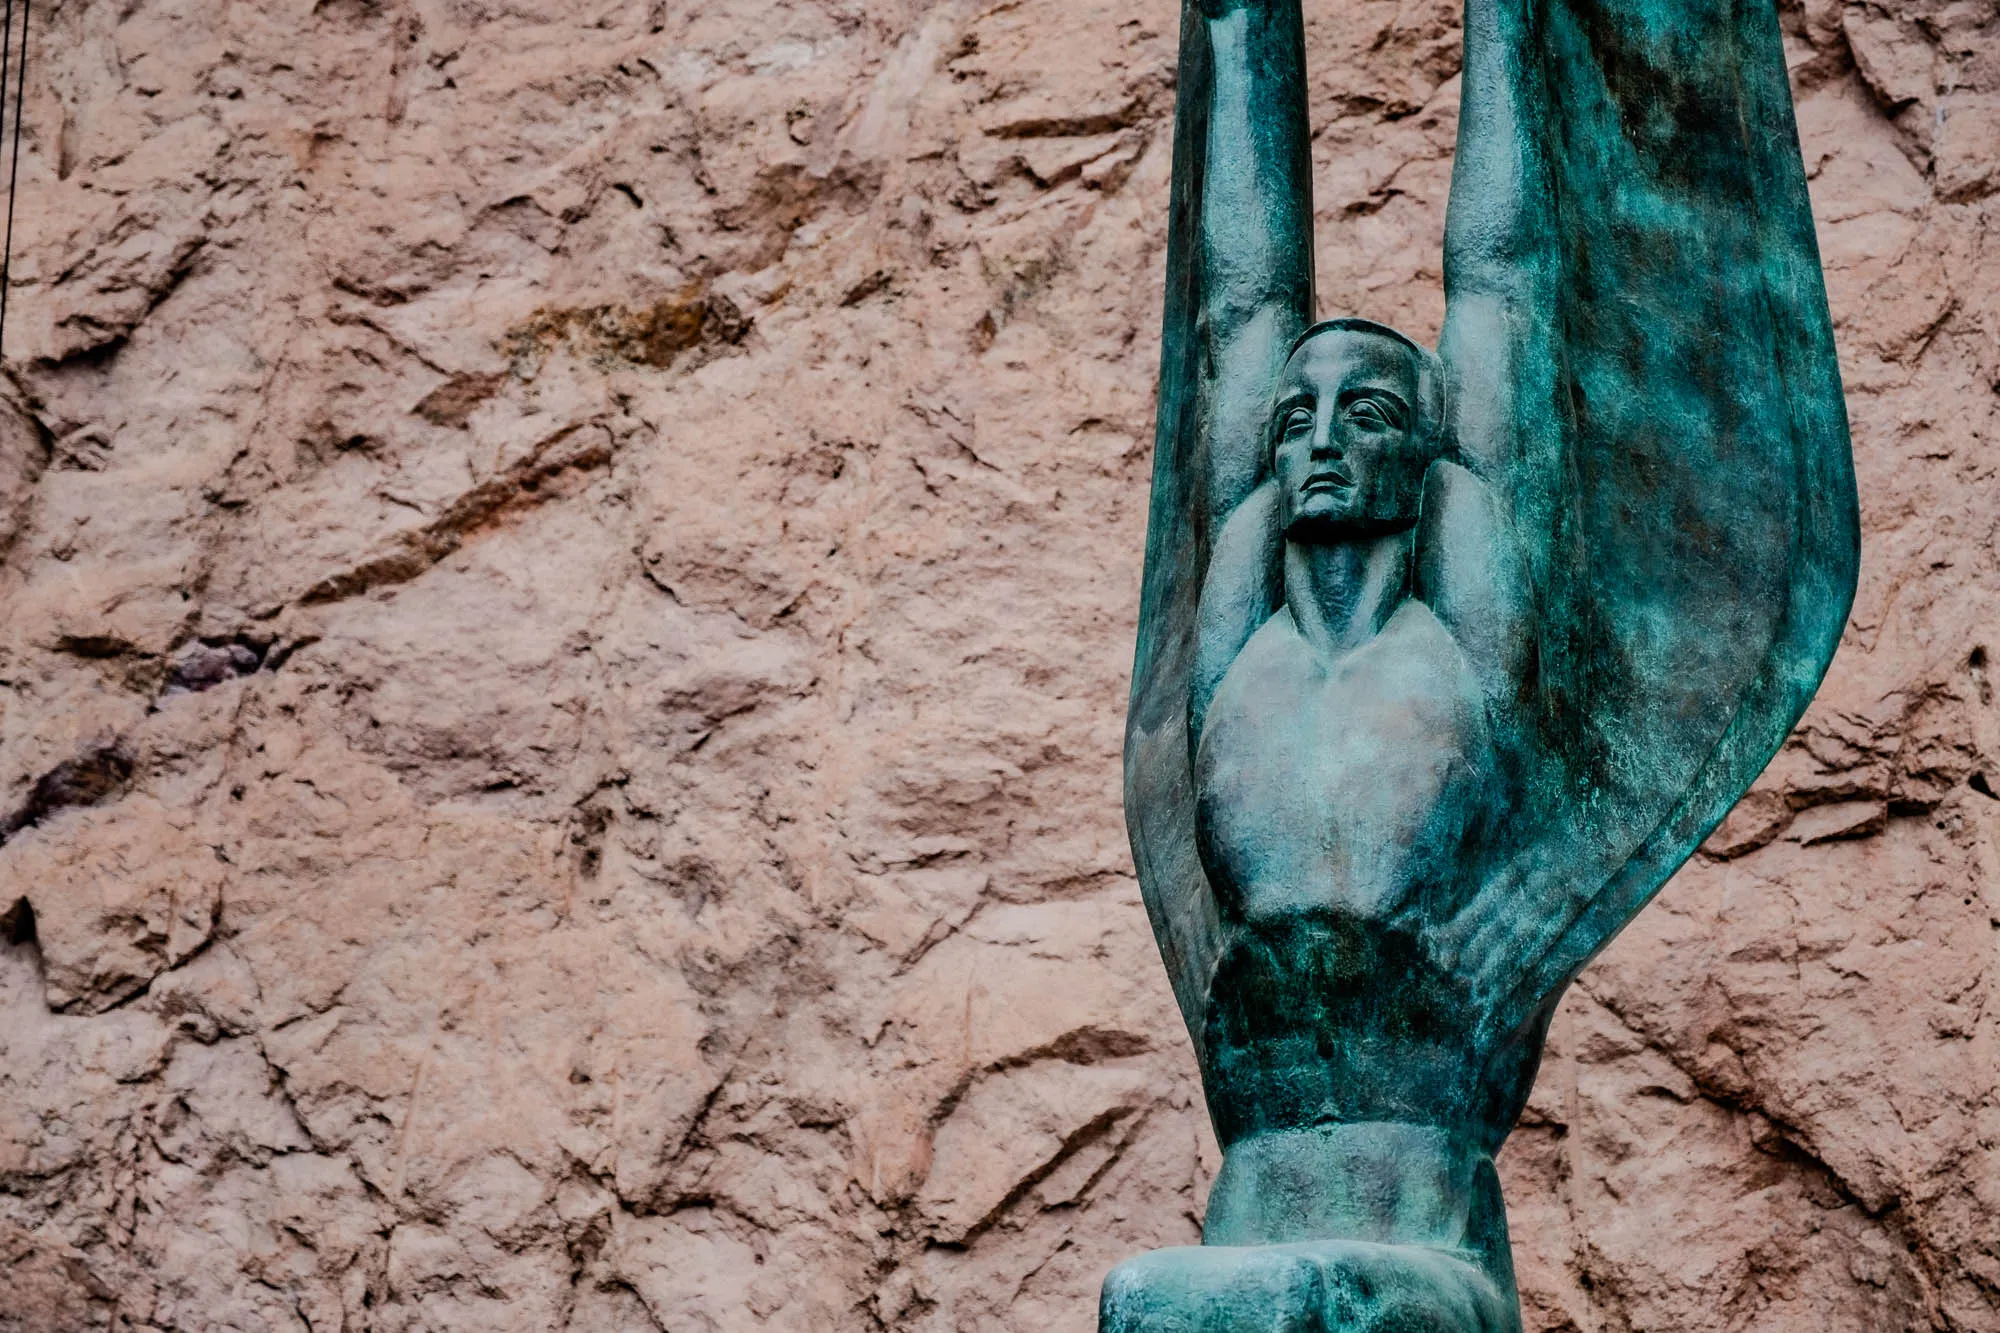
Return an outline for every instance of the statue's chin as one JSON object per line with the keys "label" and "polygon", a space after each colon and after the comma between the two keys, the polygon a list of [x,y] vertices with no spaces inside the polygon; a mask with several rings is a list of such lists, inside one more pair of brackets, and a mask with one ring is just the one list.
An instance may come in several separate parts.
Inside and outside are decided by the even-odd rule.
{"label": "statue's chin", "polygon": [[1344,540],[1353,540],[1365,535],[1345,497],[1326,495],[1309,496],[1296,507],[1284,531],[1288,540],[1304,544],[1336,544]]}
{"label": "statue's chin", "polygon": [[1361,512],[1355,504],[1352,491],[1341,495],[1316,495],[1308,497],[1296,508],[1285,528],[1285,539],[1298,544],[1328,546],[1375,539],[1407,530],[1415,526],[1416,516],[1397,514],[1377,515]]}

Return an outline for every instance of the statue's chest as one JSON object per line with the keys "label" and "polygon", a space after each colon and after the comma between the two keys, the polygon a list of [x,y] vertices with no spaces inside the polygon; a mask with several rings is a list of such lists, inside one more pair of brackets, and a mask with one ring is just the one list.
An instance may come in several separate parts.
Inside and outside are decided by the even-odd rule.
{"label": "statue's chest", "polygon": [[1412,891],[1449,876],[1465,831],[1477,814],[1488,749],[1474,684],[1455,646],[1425,607],[1403,610],[1371,642],[1331,662],[1314,653],[1282,611],[1254,635],[1227,674],[1211,705],[1197,758],[1196,779],[1203,858],[1213,883],[1252,915],[1321,906],[1371,915],[1401,906]]}

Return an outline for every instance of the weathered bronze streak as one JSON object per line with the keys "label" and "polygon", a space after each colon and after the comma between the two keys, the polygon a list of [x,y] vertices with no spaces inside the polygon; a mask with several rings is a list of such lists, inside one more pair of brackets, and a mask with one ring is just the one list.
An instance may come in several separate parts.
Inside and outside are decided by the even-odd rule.
{"label": "weathered bronze streak", "polygon": [[1196,1049],[1224,1157],[1199,1246],[1139,1256],[1106,1280],[1104,1331],[1517,1330],[1520,1320],[1494,1157],[1529,1094],[1552,1009],[1569,981],[1692,852],[1766,764],[1809,701],[1837,644],[1855,588],[1859,529],[1844,410],[1775,13],[1768,0],[1466,0],[1462,109],[1445,244],[1446,320],[1437,353],[1363,318],[1314,323],[1309,132],[1299,0],[1189,0],[1184,12],[1154,490],[1126,756],[1127,817],[1147,906]]}

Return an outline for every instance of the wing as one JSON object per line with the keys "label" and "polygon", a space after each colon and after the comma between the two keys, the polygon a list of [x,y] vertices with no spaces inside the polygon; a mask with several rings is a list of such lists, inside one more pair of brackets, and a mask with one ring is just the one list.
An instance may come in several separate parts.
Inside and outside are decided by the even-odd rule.
{"label": "wing", "polygon": [[[1532,627],[1522,698],[1521,742],[1533,760],[1506,901],[1480,910],[1519,918],[1487,1030],[1496,1040],[1527,1022],[1646,903],[1747,789],[1804,711],[1835,651],[1853,597],[1859,554],[1857,506],[1844,407],[1776,16],[1770,0],[1470,0],[1462,134],[1452,202],[1446,355],[1455,383],[1477,385],[1499,359],[1507,393],[1473,402],[1463,414],[1510,497],[1528,572]],[[1460,193],[1483,180],[1490,197]]]}
{"label": "wing", "polygon": [[1302,23],[1298,0],[1187,0],[1182,29],[1154,471],[1138,638],[1125,748],[1125,808],[1140,884],[1175,993],[1198,1048],[1202,1040],[1206,994],[1222,935],[1214,899],[1197,853],[1189,717],[1198,664],[1217,655],[1200,651],[1203,632],[1241,633],[1212,607],[1203,616],[1202,589],[1223,528],[1254,491],[1263,467],[1263,437],[1272,391],[1293,337],[1308,325],[1313,309],[1309,129],[1306,111]]}

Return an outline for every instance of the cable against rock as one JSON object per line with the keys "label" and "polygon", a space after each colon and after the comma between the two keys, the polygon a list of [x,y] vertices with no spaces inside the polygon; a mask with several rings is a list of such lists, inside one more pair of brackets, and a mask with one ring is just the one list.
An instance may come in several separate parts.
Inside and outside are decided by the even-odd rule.
{"label": "cable against rock", "polygon": [[[4,331],[8,293],[11,283],[11,246],[24,105],[28,34],[32,0],[22,0],[21,40],[17,65],[11,156],[7,194],[7,207],[4,240],[0,240],[0,349],[4,349]],[[4,62],[0,62],[0,105],[5,101]],[[13,0],[5,0],[10,38]]]}

